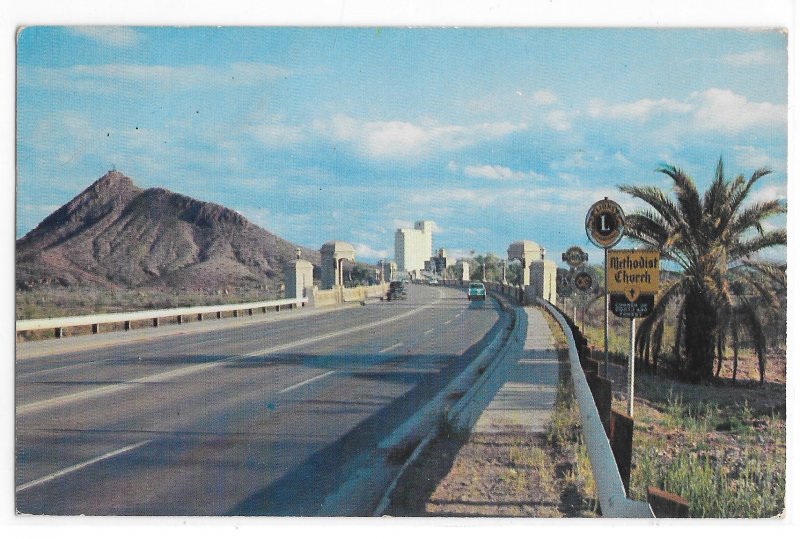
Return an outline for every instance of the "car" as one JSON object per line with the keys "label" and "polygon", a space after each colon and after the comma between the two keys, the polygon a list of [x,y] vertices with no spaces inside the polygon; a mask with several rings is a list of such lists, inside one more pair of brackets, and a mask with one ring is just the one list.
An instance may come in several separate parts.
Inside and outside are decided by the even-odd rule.
{"label": "car", "polygon": [[483,283],[479,282],[471,282],[468,287],[467,296],[469,300],[477,300],[484,301],[486,298],[486,291]]}
{"label": "car", "polygon": [[386,297],[387,301],[402,299],[406,299],[407,295],[407,291],[404,283],[399,281],[392,281],[389,286],[389,289]]}
{"label": "car", "polygon": [[438,280],[434,278],[430,278],[428,281],[428,284],[431,285],[435,285],[439,284],[439,282]]}

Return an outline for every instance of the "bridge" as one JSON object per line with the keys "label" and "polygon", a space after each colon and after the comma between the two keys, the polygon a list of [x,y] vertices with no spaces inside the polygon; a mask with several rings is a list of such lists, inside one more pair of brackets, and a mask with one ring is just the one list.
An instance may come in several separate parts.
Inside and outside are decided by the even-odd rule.
{"label": "bridge", "polygon": [[[342,259],[353,259],[347,245],[334,241],[322,248],[329,254],[328,291],[311,286],[308,264],[298,259],[287,271],[287,293],[299,295],[274,302],[114,315],[130,329],[132,320],[144,320],[148,327],[114,333],[99,331],[109,315],[17,323],[17,330],[50,328],[60,337],[65,325],[91,324],[93,335],[18,343],[16,363],[16,507],[21,513],[57,515],[288,515],[299,516],[374,515],[418,443],[449,419],[470,427],[497,388],[487,393],[487,376],[503,372],[498,362],[513,355],[520,330],[520,305],[543,301],[541,284],[486,283],[491,293],[486,302],[467,302],[461,281],[448,281],[439,286],[411,285],[406,301],[378,301],[386,285],[348,290],[341,286]],[[607,516],[646,516],[652,513],[626,498],[606,439],[592,455],[592,465],[613,491],[601,503]],[[546,266],[528,258],[524,263],[534,276],[546,274]],[[526,260],[528,244],[520,244],[513,253]],[[163,318],[174,319],[178,324],[158,324]],[[583,428],[603,429],[599,421]],[[448,410],[458,410],[459,417],[448,417]]]}

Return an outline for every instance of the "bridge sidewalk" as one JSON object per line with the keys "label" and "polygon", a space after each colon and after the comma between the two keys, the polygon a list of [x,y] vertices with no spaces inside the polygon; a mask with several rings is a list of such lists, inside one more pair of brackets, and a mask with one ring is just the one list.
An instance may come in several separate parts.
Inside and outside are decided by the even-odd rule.
{"label": "bridge sidewalk", "polygon": [[548,452],[545,440],[545,430],[554,410],[559,376],[559,362],[555,339],[546,320],[547,315],[537,308],[524,308],[528,326],[520,328],[525,339],[495,372],[496,380],[486,384],[487,389],[498,387],[488,404],[480,413],[470,432],[437,437],[410,467],[396,489],[384,514],[398,516],[478,517],[517,517],[554,518],[596,516],[583,508],[581,497],[557,482],[556,469],[567,462]]}
{"label": "bridge sidewalk", "polygon": [[542,311],[534,307],[525,307],[528,322],[522,351],[508,370],[508,377],[479,417],[472,430],[473,433],[496,433],[511,432],[543,433],[552,414],[555,403],[559,371],[559,364],[555,341]]}

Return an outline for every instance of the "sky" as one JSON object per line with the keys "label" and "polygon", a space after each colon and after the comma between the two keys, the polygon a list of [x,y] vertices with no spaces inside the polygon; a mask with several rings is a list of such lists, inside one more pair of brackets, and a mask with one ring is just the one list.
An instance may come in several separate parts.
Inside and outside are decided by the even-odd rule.
{"label": "sky", "polygon": [[[655,169],[665,162],[684,169],[703,191],[713,177],[717,160],[722,157],[728,177],[768,167],[774,172],[762,180],[752,199],[787,198],[787,34],[775,29],[496,28],[304,27],[164,27],[30,26],[17,33],[16,238],[21,236],[113,167],[144,188],[157,186],[235,209],[252,222],[292,242],[316,249],[332,238],[354,244],[360,262],[394,257],[394,230],[420,220],[434,220],[434,248],[444,247],[455,256],[492,252],[504,258],[509,243],[526,238],[543,246],[554,261],[571,245],[581,246],[595,263],[602,261],[602,251],[590,245],[583,226],[589,205],[607,195],[630,213],[642,205],[617,190],[620,184],[652,185],[669,190],[671,182]],[[787,226],[783,216],[769,220],[768,228]],[[785,260],[785,249],[772,249],[767,256]]]}

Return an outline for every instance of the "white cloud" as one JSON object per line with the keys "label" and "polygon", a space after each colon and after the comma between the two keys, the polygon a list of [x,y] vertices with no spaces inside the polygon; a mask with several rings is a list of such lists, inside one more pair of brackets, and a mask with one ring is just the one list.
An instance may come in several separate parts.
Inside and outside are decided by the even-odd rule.
{"label": "white cloud", "polygon": [[394,219],[393,222],[393,227],[394,229],[401,228],[413,228],[413,224],[411,221],[407,221],[398,219]]}
{"label": "white cloud", "polygon": [[394,159],[413,158],[440,151],[450,151],[472,146],[482,141],[500,138],[512,133],[526,129],[526,125],[507,122],[486,123],[467,125],[440,124],[435,122],[428,122],[417,124],[400,120],[384,121],[362,121],[343,115],[338,115],[328,122],[320,121],[314,123],[314,127],[321,135],[339,143],[344,142],[352,145],[356,152],[373,159]]}
{"label": "white cloud", "polygon": [[557,97],[552,91],[548,90],[539,90],[532,95],[533,103],[540,105],[549,105],[553,104],[557,101]]}
{"label": "white cloud", "polygon": [[761,50],[755,50],[742,53],[730,54],[723,58],[723,62],[728,65],[736,67],[744,67],[777,64],[781,57],[773,51]]}
{"label": "white cloud", "polygon": [[773,184],[771,185],[763,185],[755,190],[747,199],[747,203],[762,202],[773,200],[787,200],[787,184]]}
{"label": "white cloud", "polygon": [[737,167],[747,169],[753,170],[764,167],[774,170],[781,170],[786,166],[770,156],[762,149],[751,146],[734,146],[734,156]]}
{"label": "white cloud", "polygon": [[458,170],[458,166],[455,162],[455,161],[450,160],[447,166],[447,170],[451,172],[457,172]]}
{"label": "white cloud", "polygon": [[69,30],[73,34],[87,38],[103,45],[120,48],[136,46],[141,41],[141,36],[135,30],[126,27],[110,26],[87,26],[85,27],[76,27]]}
{"label": "white cloud", "polygon": [[634,102],[615,104],[608,104],[599,99],[591,99],[589,105],[589,116],[596,118],[607,118],[629,120],[633,120],[644,122],[654,115],[665,112],[670,113],[686,113],[692,110],[692,105],[671,99],[658,99],[660,100],[646,99],[642,99]]}
{"label": "white cloud", "polygon": [[214,68],[204,65],[169,66],[163,65],[121,64],[77,65],[66,67],[24,67],[20,69],[19,85],[30,86],[84,93],[137,95],[144,91],[156,91],[160,89],[166,92],[184,91],[201,87],[210,88],[233,84],[238,86],[262,84],[278,78],[290,75],[290,70],[269,64],[246,62],[236,62],[220,68]]}
{"label": "white cloud", "polygon": [[545,115],[545,123],[554,130],[562,132],[569,130],[572,126],[571,117],[575,115],[562,110],[553,110]]}
{"label": "white cloud", "polygon": [[532,171],[528,172],[514,171],[508,167],[497,165],[472,165],[464,167],[464,172],[468,177],[475,178],[481,178],[493,180],[521,180],[530,178],[535,179],[542,179],[545,177]]}
{"label": "white cloud", "polygon": [[367,262],[372,262],[381,259],[389,259],[389,249],[375,249],[363,243],[358,243],[354,246],[356,253],[357,259],[367,259]]}
{"label": "white cloud", "polygon": [[724,89],[711,88],[702,92],[691,93],[690,100],[695,104],[694,121],[696,129],[721,131],[734,134],[747,129],[758,127],[768,127],[783,128],[787,121],[787,110],[786,106],[763,102],[750,102],[746,97]]}
{"label": "white cloud", "polygon": [[697,131],[716,131],[731,134],[735,134],[748,129],[765,127],[784,128],[787,121],[787,106],[765,102],[752,102],[745,97],[727,89],[710,88],[701,92],[693,92],[684,100],[666,99],[644,99],[627,103],[610,104],[598,99],[589,100],[588,113],[592,118],[636,121],[642,123],[658,116],[666,116],[668,129],[664,136],[673,136],[686,130],[686,120],[689,120],[688,127]]}
{"label": "white cloud", "polygon": [[305,140],[305,129],[301,126],[296,126],[286,125],[276,121],[274,122],[267,122],[247,127],[245,130],[260,142],[269,147],[284,147],[290,145],[299,143]]}

